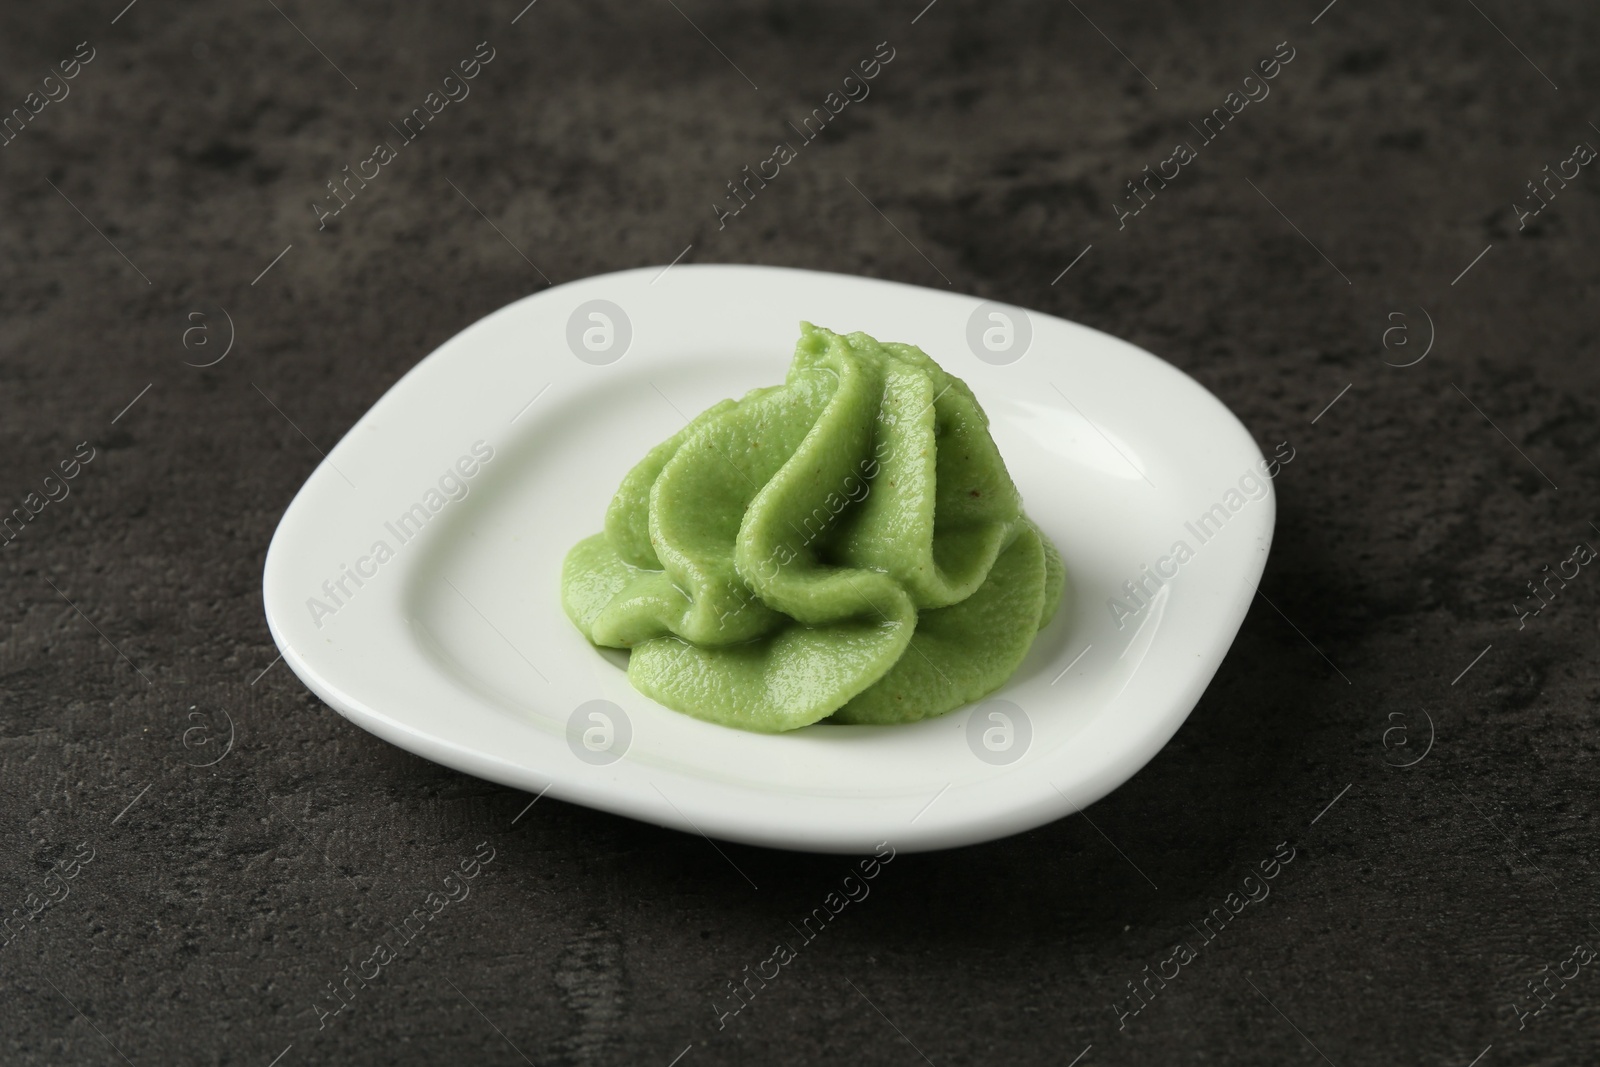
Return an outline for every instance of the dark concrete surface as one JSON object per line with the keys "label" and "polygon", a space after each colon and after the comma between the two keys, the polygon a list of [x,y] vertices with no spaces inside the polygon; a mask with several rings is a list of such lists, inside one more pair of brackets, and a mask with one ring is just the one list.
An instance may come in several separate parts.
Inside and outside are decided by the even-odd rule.
{"label": "dark concrete surface", "polygon": [[[18,107],[85,40],[94,58],[0,152],[0,505],[17,508],[80,446],[94,458],[0,552],[0,906],[14,918],[0,955],[0,1060],[7,1064],[716,1064],[1579,1064],[1600,1059],[1600,964],[1566,963],[1578,944],[1599,948],[1595,845],[1599,578],[1590,568],[1519,624],[1532,582],[1600,533],[1596,338],[1600,173],[1583,166],[1534,218],[1527,182],[1600,137],[1593,5],[1462,3],[1112,4],[574,2],[419,4],[105,2],[8,6],[0,17],[0,107]],[[327,448],[410,366],[475,319],[550,282],[670,260],[691,243],[685,262],[756,262],[866,274],[979,294],[1075,319],[1149,348],[1217,392],[1267,448],[1291,441],[1273,559],[1236,645],[1187,725],[1149,767],[1089,813],[979,848],[898,857],[830,929],[722,1029],[713,1004],[840,881],[850,861],[724,845],[755,891],[705,841],[547,799],[514,823],[532,797],[441,769],[359,731],[317,701],[275,658],[258,592],[263,556],[280,513]],[[883,41],[895,59],[759,197],[720,230],[711,203]],[[313,201],[483,41],[494,58],[439,117],[319,233]],[[1295,58],[1123,229],[1112,206],[1282,41]],[[493,861],[336,1016],[326,997],[481,842]],[[1128,985],[1162,962],[1283,841],[1294,854],[1269,887],[1133,1016]]]}

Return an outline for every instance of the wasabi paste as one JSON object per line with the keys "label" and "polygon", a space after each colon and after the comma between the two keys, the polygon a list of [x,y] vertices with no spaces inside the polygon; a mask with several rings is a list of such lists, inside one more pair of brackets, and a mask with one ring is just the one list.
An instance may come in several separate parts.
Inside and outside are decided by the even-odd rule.
{"label": "wasabi paste", "polygon": [[786,382],[713,405],[651,451],[625,476],[607,512],[604,531],[578,543],[564,560],[563,609],[595,645],[631,649],[628,676],[638,690],[670,708],[711,722],[761,732],[788,731],[820,721],[855,724],[903,723],[938,715],[986,696],[1008,680],[1061,600],[1065,573],[1056,549],[1023,512],[1019,495],[988,431],[988,420],[969,388],[913,345],[879,342],[863,333],[840,335],[804,322]]}

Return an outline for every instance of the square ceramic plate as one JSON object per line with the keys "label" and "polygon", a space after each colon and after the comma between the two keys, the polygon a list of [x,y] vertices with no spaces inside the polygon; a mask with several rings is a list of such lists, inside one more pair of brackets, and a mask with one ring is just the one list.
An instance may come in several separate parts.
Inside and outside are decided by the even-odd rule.
{"label": "square ceramic plate", "polygon": [[[1216,398],[1178,370],[1134,346],[1065,320],[951,293],[856,277],[766,267],[684,265],[614,273],[554,287],[497,311],[452,338],[400,380],[346,435],[291,502],[272,541],[263,574],[266,615],[286,662],[317,695],[356,724],[401,747],[472,775],[689,832],[781,848],[864,853],[883,840],[910,851],[996,839],[1088,806],[1134,774],[1176,732],[1220,664],[1249,606],[1269,549],[1276,508],[1266,464],[1248,432]],[[918,345],[974,389],[1031,516],[1060,548],[1069,576],[1064,604],[1006,687],[984,703],[916,724],[885,727],[818,726],[766,736],[705,723],[655,704],[628,685],[625,653],[596,650],[568,622],[559,604],[559,571],[567,549],[601,527],[606,506],[625,471],[710,403],[783,380],[801,321]]]}

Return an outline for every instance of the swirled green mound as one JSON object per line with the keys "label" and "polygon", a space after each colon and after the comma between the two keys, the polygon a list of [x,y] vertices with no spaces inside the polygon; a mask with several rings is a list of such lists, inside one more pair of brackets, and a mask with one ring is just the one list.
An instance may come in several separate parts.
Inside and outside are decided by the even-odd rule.
{"label": "swirled green mound", "polygon": [[987,418],[968,387],[913,345],[880,343],[862,332],[843,336],[805,323],[785,383],[715,404],[650,452],[626,475],[607,512],[604,532],[580,541],[564,560],[562,604],[575,625],[596,645],[631,649],[628,678],[639,691],[680,712],[725,725],[763,732],[789,731],[827,718],[841,723],[902,723],[937,715],[990,694],[1009,678],[1060,601],[1065,573],[1055,549],[1023,513],[1020,497],[989,434]]}

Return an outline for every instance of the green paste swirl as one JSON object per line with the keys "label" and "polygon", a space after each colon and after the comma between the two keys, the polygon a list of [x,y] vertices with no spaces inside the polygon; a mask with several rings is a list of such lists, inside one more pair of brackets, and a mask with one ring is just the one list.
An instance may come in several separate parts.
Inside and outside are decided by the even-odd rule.
{"label": "green paste swirl", "polygon": [[1055,547],[1029,519],[989,432],[987,418],[968,386],[911,344],[881,343],[861,332],[842,336],[804,322],[786,382],[713,405],[645,456],[625,477],[607,511],[604,532],[581,541],[567,554],[562,573],[562,605],[579,630],[595,645],[631,649],[628,676],[638,690],[670,708],[705,720],[753,731],[781,732],[820,722],[883,724],[916,721],[977,700],[1004,685],[1060,602],[1065,572]]}

